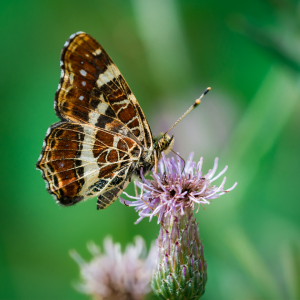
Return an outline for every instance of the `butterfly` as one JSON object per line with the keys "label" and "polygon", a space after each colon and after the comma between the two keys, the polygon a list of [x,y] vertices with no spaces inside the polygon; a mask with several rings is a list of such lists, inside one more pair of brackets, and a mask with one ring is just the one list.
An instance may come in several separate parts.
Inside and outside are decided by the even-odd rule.
{"label": "butterfly", "polygon": [[61,77],[55,97],[54,111],[61,121],[54,124],[48,129],[43,145],[42,153],[35,167],[40,170],[45,181],[47,190],[52,194],[58,203],[64,206],[69,206],[89,198],[97,196],[97,209],[104,209],[115,201],[128,185],[133,176],[138,177],[147,173],[156,166],[162,152],[170,150],[174,142],[173,136],[167,134],[181,119],[200,103],[200,99],[211,89],[209,87],[190,108],[166,133],[154,138],[144,114],[139,104],[119,70],[100,44],[89,35],[83,32],[78,32],[70,36],[64,45],[61,55]]}
{"label": "butterfly", "polygon": [[127,186],[133,175],[140,176],[140,171],[146,174],[160,157],[162,152],[172,145],[173,138],[166,135],[154,139],[144,113],[119,70],[100,44],[89,35],[83,32],[78,32],[71,36],[64,45],[61,55],[61,76],[58,89],[55,95],[55,112],[61,121],[54,124],[48,129],[44,142],[42,152],[36,166],[41,171],[48,190],[60,204],[67,206],[75,204],[82,200],[97,196],[97,209],[103,209],[113,203]]}

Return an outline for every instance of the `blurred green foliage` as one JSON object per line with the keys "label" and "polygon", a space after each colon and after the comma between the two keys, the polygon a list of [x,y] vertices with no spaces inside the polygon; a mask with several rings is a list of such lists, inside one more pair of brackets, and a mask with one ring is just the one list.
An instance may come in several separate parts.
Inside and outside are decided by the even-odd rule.
{"label": "blurred green foliage", "polygon": [[[96,199],[68,208],[58,207],[45,189],[45,185],[35,166],[47,128],[57,120],[53,108],[53,100],[59,79],[59,60],[61,48],[71,33],[81,30],[92,35],[103,45],[123,74],[144,110],[154,133],[168,129],[208,85],[213,88],[202,104],[172,131],[175,137],[175,150],[185,157],[194,150],[196,159],[203,155],[206,170],[211,167],[215,156],[220,156],[220,168],[228,163],[228,187],[238,180],[238,188],[197,213],[208,265],[208,285],[203,299],[300,299],[300,246],[299,242],[300,210],[298,186],[299,182],[300,154],[299,86],[300,4],[291,0],[240,1],[234,0],[191,1],[155,0],[110,1],[80,0],[24,1],[1,1],[0,7],[1,49],[1,180],[0,299],[87,299],[84,295],[79,294],[70,286],[78,277],[78,268],[67,253],[74,248],[87,257],[86,243],[91,240],[101,245],[105,236],[109,235],[124,246],[137,234],[143,236],[149,245],[158,233],[158,225],[144,221],[137,225],[133,224],[137,217],[133,210],[118,202],[104,211],[96,211]],[[134,193],[131,184],[126,191]]]}

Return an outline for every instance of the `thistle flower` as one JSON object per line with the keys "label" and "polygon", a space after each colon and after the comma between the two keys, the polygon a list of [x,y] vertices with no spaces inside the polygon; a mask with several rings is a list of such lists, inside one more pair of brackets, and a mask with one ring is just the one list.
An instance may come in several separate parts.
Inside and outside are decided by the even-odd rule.
{"label": "thistle flower", "polygon": [[203,162],[203,158],[197,163],[192,161],[193,155],[193,151],[189,156],[183,171],[181,161],[178,157],[177,164],[174,157],[168,160],[162,152],[162,159],[158,165],[158,173],[153,173],[153,180],[146,180],[141,169],[141,174],[142,182],[135,182],[135,185],[141,189],[141,195],[134,197],[129,195],[125,192],[123,192],[127,197],[136,200],[131,201],[120,198],[120,201],[127,206],[134,206],[140,217],[135,223],[139,223],[144,217],[149,217],[150,222],[154,216],[158,215],[158,219],[157,223],[161,223],[164,216],[171,215],[184,215],[188,209],[194,210],[195,207],[199,207],[199,205],[210,204],[212,200],[234,189],[237,184],[236,182],[231,188],[224,190],[224,185],[226,180],[226,176],[219,187],[210,184],[225,173],[228,167],[226,166],[219,174],[215,175],[218,165],[218,158],[215,159],[213,168],[204,176],[201,171]]}
{"label": "thistle flower", "polygon": [[135,245],[128,245],[123,254],[121,250],[120,244],[114,244],[110,238],[106,238],[104,242],[104,254],[100,250],[94,243],[89,243],[88,248],[94,258],[89,262],[85,262],[75,250],[71,250],[70,254],[79,265],[83,283],[76,285],[77,290],[81,292],[92,296],[94,300],[142,300],[146,294],[150,293],[150,282],[154,267],[156,248],[152,245],[147,257],[146,254],[146,249],[144,241],[141,237],[135,237]]}
{"label": "thistle flower", "polygon": [[120,198],[121,202],[128,206],[133,206],[140,216],[136,223],[140,222],[143,218],[148,217],[150,221],[154,216],[158,216],[158,221],[161,225],[159,236],[157,242],[159,248],[156,267],[152,280],[152,287],[156,294],[162,299],[199,299],[204,292],[207,279],[207,265],[204,259],[203,245],[199,235],[198,224],[193,214],[195,208],[199,209],[200,205],[210,204],[212,200],[234,189],[237,183],[234,184],[231,188],[224,190],[226,176],[219,187],[211,184],[226,172],[227,165],[219,174],[215,175],[218,164],[218,159],[216,158],[212,169],[205,175],[201,173],[203,158],[196,164],[192,159],[194,154],[191,153],[183,170],[180,158],[176,162],[174,158],[168,159],[162,153],[162,159],[159,163],[158,167],[159,173],[153,172],[153,180],[145,180],[141,169],[141,174],[142,182],[135,182],[136,186],[140,188],[141,192],[139,196],[133,197],[123,192],[134,201],[125,200]]}

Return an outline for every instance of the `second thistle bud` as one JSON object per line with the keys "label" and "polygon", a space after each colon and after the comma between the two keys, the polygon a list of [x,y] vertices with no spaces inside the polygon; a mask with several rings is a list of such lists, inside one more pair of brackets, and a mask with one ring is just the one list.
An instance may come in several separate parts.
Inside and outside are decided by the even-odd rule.
{"label": "second thistle bud", "polygon": [[152,281],[152,288],[161,299],[199,299],[204,292],[207,279],[207,267],[203,253],[203,246],[201,242],[197,222],[191,210],[183,215],[170,215],[163,220],[158,239],[158,244],[159,250],[158,260]]}

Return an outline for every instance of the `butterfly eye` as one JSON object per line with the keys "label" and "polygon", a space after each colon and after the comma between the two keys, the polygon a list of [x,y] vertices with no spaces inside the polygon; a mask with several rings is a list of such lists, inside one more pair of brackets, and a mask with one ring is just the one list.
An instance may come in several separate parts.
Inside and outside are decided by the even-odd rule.
{"label": "butterfly eye", "polygon": [[160,142],[160,150],[163,151],[164,151],[169,147],[170,141],[169,142],[166,138],[162,138]]}

